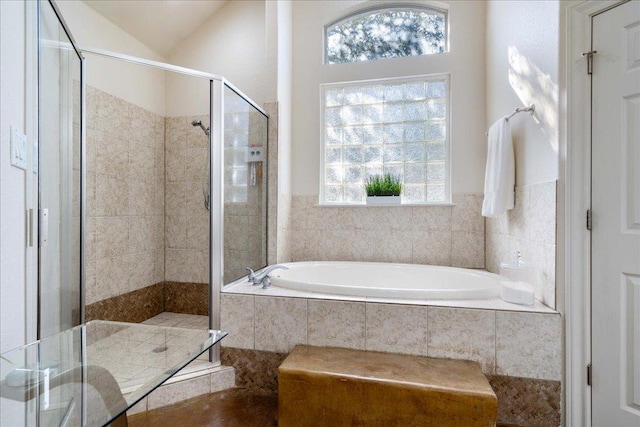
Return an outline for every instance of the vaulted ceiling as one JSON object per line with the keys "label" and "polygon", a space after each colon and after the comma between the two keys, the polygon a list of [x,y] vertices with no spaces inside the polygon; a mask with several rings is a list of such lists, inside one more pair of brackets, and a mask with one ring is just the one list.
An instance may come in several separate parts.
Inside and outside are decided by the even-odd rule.
{"label": "vaulted ceiling", "polygon": [[161,55],[165,57],[182,41],[191,34],[222,7],[229,0],[84,0],[87,5]]}

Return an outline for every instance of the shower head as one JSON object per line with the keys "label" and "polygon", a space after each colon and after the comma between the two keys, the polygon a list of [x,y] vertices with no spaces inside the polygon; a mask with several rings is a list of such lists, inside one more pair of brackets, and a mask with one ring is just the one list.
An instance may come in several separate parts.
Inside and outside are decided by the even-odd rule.
{"label": "shower head", "polygon": [[209,128],[205,128],[201,120],[193,120],[191,123],[191,125],[195,127],[199,126],[205,133],[208,137],[209,135]]}

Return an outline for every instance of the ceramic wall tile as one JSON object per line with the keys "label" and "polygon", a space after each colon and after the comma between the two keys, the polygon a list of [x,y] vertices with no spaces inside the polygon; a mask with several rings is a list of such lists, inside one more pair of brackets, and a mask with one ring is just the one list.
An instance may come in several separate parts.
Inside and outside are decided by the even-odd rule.
{"label": "ceramic wall tile", "polygon": [[220,313],[221,319],[221,330],[228,332],[228,336],[222,341],[222,345],[226,347],[253,349],[255,344],[254,326],[255,308],[253,295],[235,295],[223,293],[221,297],[221,309]]}
{"label": "ceramic wall tile", "polygon": [[483,232],[476,232],[454,231],[452,234],[452,258],[451,265],[455,267],[472,268],[485,268],[484,258],[485,240],[485,236]]}
{"label": "ceramic wall tile", "polygon": [[148,182],[131,179],[128,182],[128,197],[129,215],[133,215],[138,216],[159,214],[156,207],[159,187],[153,182]]}
{"label": "ceramic wall tile", "polygon": [[198,217],[187,217],[187,247],[200,250],[208,250],[210,237],[209,228],[209,217],[200,216]]}
{"label": "ceramic wall tile", "polygon": [[187,217],[182,215],[176,215],[174,216],[166,216],[165,221],[165,240],[167,248],[187,248]]}
{"label": "ceramic wall tile", "polygon": [[451,265],[451,252],[452,236],[451,232],[430,231],[418,234],[414,234],[412,243],[413,251],[413,263],[419,264],[440,265]]}
{"label": "ceramic wall tile", "polygon": [[412,230],[416,232],[429,231],[448,231],[452,229],[452,207],[448,206],[422,206],[420,207],[412,207]]}
{"label": "ceramic wall tile", "polygon": [[427,336],[427,306],[420,306],[366,303],[366,349],[376,351],[420,355],[427,355],[427,350],[426,340]]}
{"label": "ceramic wall tile", "polygon": [[96,216],[120,216],[128,214],[128,184],[126,179],[102,174],[96,174],[96,189],[95,193],[96,205]]}
{"label": "ceramic wall tile", "polygon": [[307,228],[307,218],[309,210],[306,207],[302,206],[302,202],[298,201],[299,197],[295,196],[293,198],[293,202],[291,206],[291,228],[296,231],[300,231],[304,232]]}
{"label": "ceramic wall tile", "polygon": [[402,263],[411,263],[413,255],[412,243],[414,232],[401,230],[397,231],[385,230],[375,232],[371,239],[375,245],[375,251],[372,259],[363,259],[363,261],[389,262]]}
{"label": "ceramic wall tile", "polygon": [[166,176],[166,180],[169,182],[181,182],[185,181],[186,171],[186,165],[185,150],[181,149],[167,149],[165,154]]}
{"label": "ceramic wall tile", "polygon": [[129,244],[128,253],[134,253],[146,251],[155,251],[163,248],[158,243],[158,234],[162,233],[162,217],[158,216],[143,216],[139,217],[130,217],[128,222],[129,232]]}
{"label": "ceramic wall tile", "polygon": [[484,373],[493,374],[495,370],[495,311],[450,308],[428,307],[428,356],[457,359],[472,360],[480,363]]}
{"label": "ceramic wall tile", "polygon": [[145,145],[136,141],[129,141],[129,154],[127,170],[127,174],[128,178],[151,182],[155,180],[155,150],[153,146]]}
{"label": "ceramic wall tile", "polygon": [[365,349],[365,304],[356,302],[317,300],[308,300],[308,344],[318,346],[332,346],[359,349]]}
{"label": "ceramic wall tile", "polygon": [[521,313],[511,312],[496,312],[496,374],[502,375],[560,381],[561,377],[562,355],[561,349],[562,335],[561,316],[556,314]]}
{"label": "ceramic wall tile", "polygon": [[187,190],[186,183],[182,182],[167,182],[165,186],[165,212],[167,216],[182,216],[186,211],[186,192]]}
{"label": "ceramic wall tile", "polygon": [[509,262],[517,260],[516,253],[518,245],[516,240],[506,235],[499,235],[494,234],[485,236],[486,246],[486,255],[485,264],[488,271],[499,274],[500,262]]}
{"label": "ceramic wall tile", "polygon": [[255,302],[255,349],[259,350],[286,353],[290,352],[296,344],[307,344],[307,299],[287,298],[256,297]]}
{"label": "ceramic wall tile", "polygon": [[531,186],[530,195],[530,200],[532,217],[529,226],[529,239],[538,242],[550,245],[556,245],[556,214],[555,210],[556,204],[556,181],[544,183]]}
{"label": "ceramic wall tile", "polygon": [[186,264],[188,254],[186,249],[165,248],[165,278],[169,281],[184,281],[183,279],[188,273]]}
{"label": "ceramic wall tile", "polygon": [[[345,207],[333,207],[317,206],[317,196],[293,196],[291,211],[292,231],[292,260],[339,261],[372,261],[451,265],[453,260],[451,250],[453,222],[451,206]],[[475,236],[483,242],[474,241],[473,247],[465,247],[466,252],[455,260],[461,264],[483,267],[484,237],[482,233],[484,222],[477,207],[481,205],[481,194],[464,194],[460,200],[466,209],[457,215],[466,222],[458,227],[462,229],[479,230]],[[473,250],[480,251],[472,254]]]}
{"label": "ceramic wall tile", "polygon": [[98,217],[93,220],[95,227],[95,255],[97,259],[114,257],[128,252],[129,242],[129,231],[128,222],[126,217]]}
{"label": "ceramic wall tile", "polygon": [[453,194],[452,221],[452,230],[455,231],[478,232],[484,232],[484,220],[481,215],[482,207],[482,195],[469,193]]}
{"label": "ceramic wall tile", "polygon": [[516,260],[516,253],[520,252],[524,262],[529,264],[539,273],[534,282],[536,290],[536,298],[551,307],[555,308],[555,258],[556,248],[555,243],[556,221],[555,215],[556,205],[556,181],[516,188],[516,208],[499,217],[487,219],[486,242],[486,269],[498,274],[500,262],[512,262]]}
{"label": "ceramic wall tile", "polygon": [[97,135],[96,159],[96,173],[116,177],[123,177],[127,176],[128,162],[128,157],[129,149],[127,140],[103,133]]}

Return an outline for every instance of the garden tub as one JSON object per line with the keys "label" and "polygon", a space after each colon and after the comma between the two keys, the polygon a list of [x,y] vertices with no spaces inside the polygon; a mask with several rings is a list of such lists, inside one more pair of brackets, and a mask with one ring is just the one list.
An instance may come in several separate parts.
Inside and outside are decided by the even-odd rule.
{"label": "garden tub", "polygon": [[484,271],[440,266],[405,264],[357,262],[296,262],[283,264],[289,269],[277,269],[270,274],[272,286],[302,291],[351,296],[424,300],[439,299],[453,300],[486,299],[499,297],[500,276]]}

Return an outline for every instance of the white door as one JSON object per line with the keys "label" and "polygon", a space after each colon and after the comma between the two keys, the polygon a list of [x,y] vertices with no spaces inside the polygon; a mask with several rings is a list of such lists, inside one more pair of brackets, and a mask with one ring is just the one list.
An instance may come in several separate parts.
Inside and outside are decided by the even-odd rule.
{"label": "white door", "polygon": [[593,223],[592,240],[592,417],[594,426],[640,426],[640,1],[633,0],[593,17],[592,48],[598,52],[594,56],[592,82],[592,196]]}

